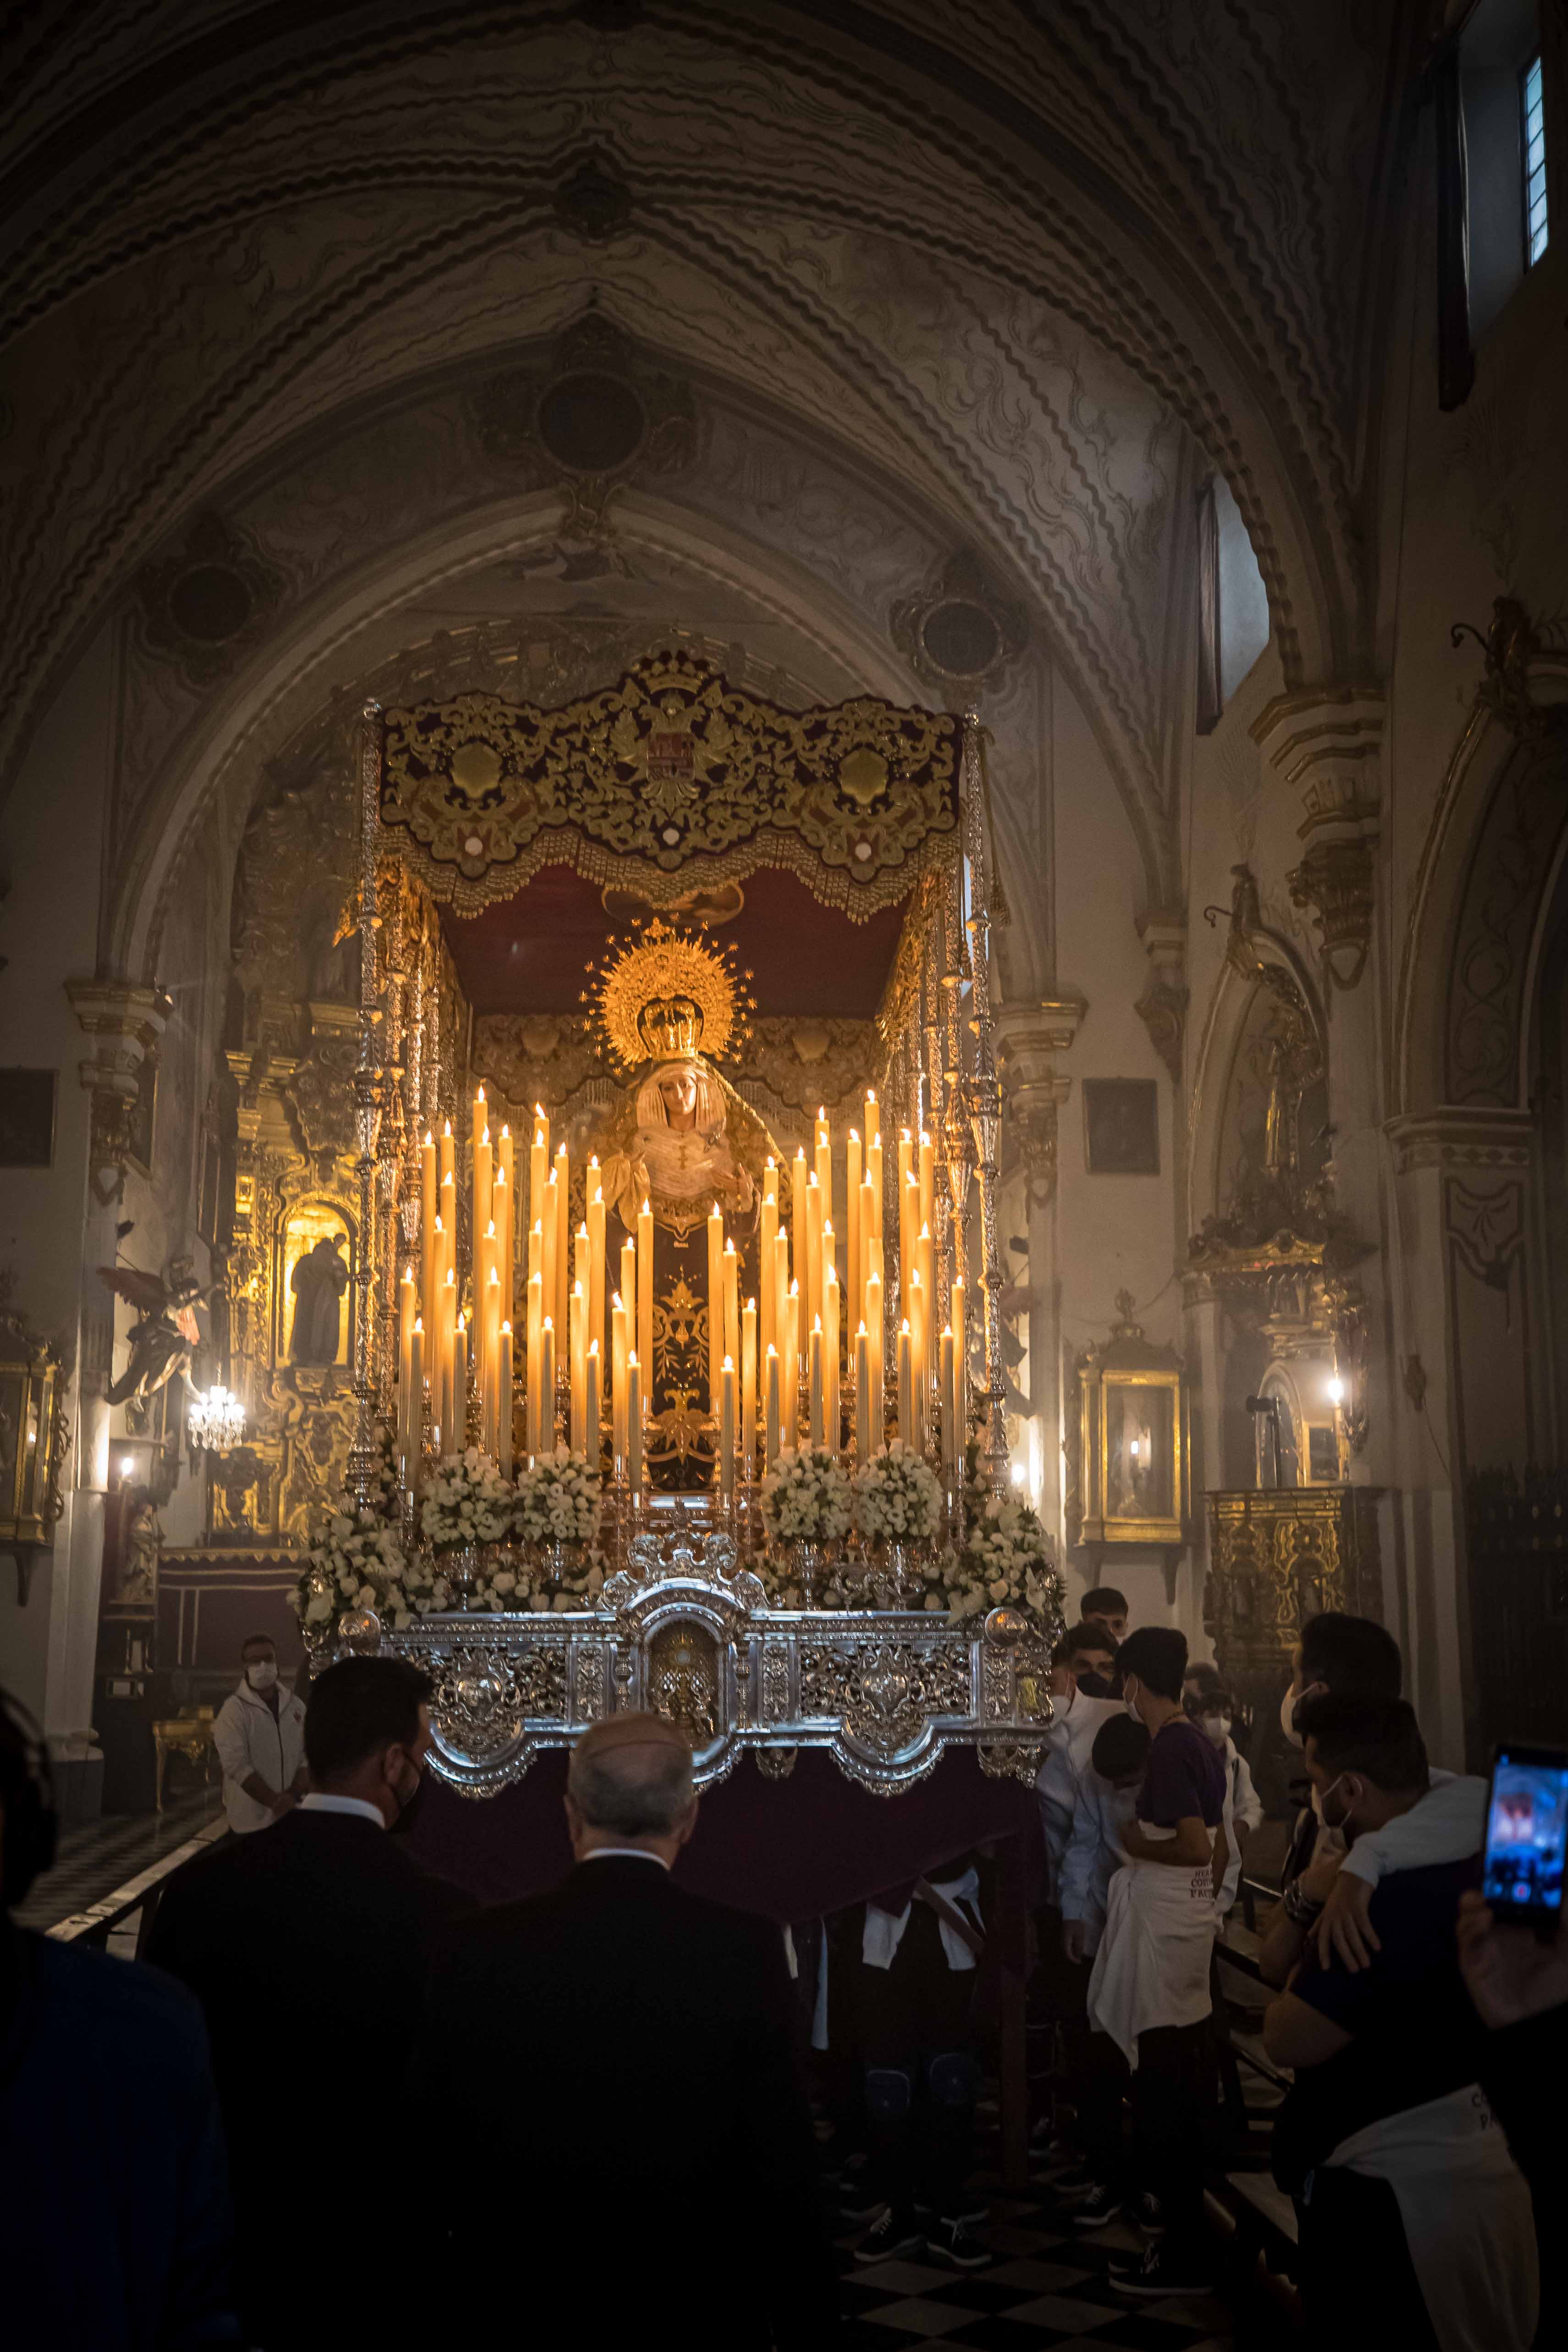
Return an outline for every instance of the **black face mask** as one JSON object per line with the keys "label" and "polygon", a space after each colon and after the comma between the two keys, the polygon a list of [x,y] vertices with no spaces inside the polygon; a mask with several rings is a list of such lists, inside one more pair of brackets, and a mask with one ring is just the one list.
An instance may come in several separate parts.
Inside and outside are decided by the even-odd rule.
{"label": "black face mask", "polygon": [[411,1832],[416,1824],[425,1797],[426,1786],[426,1776],[421,1771],[412,1790],[406,1797],[397,1796],[398,1811],[395,1820],[389,1825],[390,1834],[405,1835]]}
{"label": "black face mask", "polygon": [[1114,1697],[1117,1694],[1111,1679],[1097,1670],[1089,1670],[1076,1675],[1076,1686],[1079,1691],[1093,1698],[1107,1699]]}

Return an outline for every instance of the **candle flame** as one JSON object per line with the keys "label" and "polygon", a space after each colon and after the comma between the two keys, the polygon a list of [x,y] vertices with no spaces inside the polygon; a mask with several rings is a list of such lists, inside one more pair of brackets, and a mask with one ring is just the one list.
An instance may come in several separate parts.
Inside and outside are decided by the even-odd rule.
{"label": "candle flame", "polygon": [[723,1370],[732,1373],[734,1369],[732,1360],[727,1353],[723,1359],[722,1367]]}
{"label": "candle flame", "polygon": [[503,1122],[500,1131],[500,1138],[503,1142],[510,1139],[510,1131],[509,1123]]}
{"label": "candle flame", "polygon": [[788,1295],[792,1298],[797,1297],[799,1294],[799,1287],[798,1279],[792,1279]]}
{"label": "candle flame", "polygon": [[927,1149],[931,1147],[931,1138],[928,1131],[922,1130],[920,1137],[920,1142],[922,1149]]}
{"label": "candle flame", "polygon": [[496,1227],[494,1218],[488,1222],[486,1238],[493,1240],[496,1236]]}
{"label": "candle flame", "polygon": [[919,1239],[923,1242],[929,1242],[931,1238],[929,1224],[927,1221],[922,1221]]}
{"label": "candle flame", "polygon": [[625,1312],[621,1293],[619,1291],[612,1292],[612,1310]]}
{"label": "candle flame", "polygon": [[464,1313],[459,1309],[456,1320],[456,1330],[459,1336],[464,1334],[466,1328],[466,1320]]}
{"label": "candle flame", "polygon": [[805,1157],[804,1150],[804,1147],[797,1147],[796,1160],[804,1162]]}
{"label": "candle flame", "polygon": [[724,1252],[725,1257],[732,1257],[736,1255],[734,1243],[732,1237],[726,1240]]}
{"label": "candle flame", "polygon": [[553,1186],[557,1184],[557,1170],[552,1165],[547,1180],[548,1185]]}
{"label": "candle flame", "polygon": [[594,1204],[603,1206],[604,1199],[602,1186],[595,1186],[594,1196]]}
{"label": "candle flame", "polygon": [[909,1319],[905,1318],[900,1325],[900,1337],[910,1337],[910,1327]]}
{"label": "candle flame", "polygon": [[819,1123],[825,1122],[826,1118],[826,1115],[825,1107],[819,1104],[817,1115],[817,1119]]}
{"label": "candle flame", "polygon": [[501,1336],[509,1339],[512,1337],[512,1327],[510,1320],[503,1319],[500,1327]]}
{"label": "candle flame", "polygon": [[427,1127],[425,1137],[425,1147],[428,1149],[434,1149],[434,1137]]}
{"label": "candle flame", "polygon": [[591,1170],[597,1169],[600,1165],[596,1152],[590,1155],[588,1165]]}
{"label": "candle flame", "polygon": [[414,1278],[414,1269],[411,1264],[405,1267],[405,1274],[403,1278],[405,1282],[412,1283]]}
{"label": "candle flame", "polygon": [[449,1267],[446,1272],[445,1282],[447,1286],[455,1288],[455,1269]]}
{"label": "candle flame", "polygon": [[815,1188],[819,1189],[816,1172],[814,1169],[809,1174],[807,1181],[808,1190]]}
{"label": "candle flame", "polygon": [[756,1310],[756,1300],[754,1296],[746,1300],[746,1311],[754,1314]]}
{"label": "candle flame", "polygon": [[857,1335],[858,1339],[868,1339],[867,1323],[862,1319],[858,1324]]}
{"label": "candle flame", "polygon": [[543,1118],[545,1115],[542,1104],[536,1099],[535,1108],[535,1113],[539,1118]]}
{"label": "candle flame", "polygon": [[476,1104],[484,1102],[486,1098],[484,1087],[482,1081],[479,1086],[475,1098]]}
{"label": "candle flame", "polygon": [[650,1215],[650,1202],[646,1196],[639,1214],[646,1217]]}
{"label": "candle flame", "polygon": [[585,1241],[589,1239],[587,1224],[584,1223],[580,1225],[576,1238]]}
{"label": "candle flame", "polygon": [[952,1341],[953,1335],[952,1325],[950,1323],[944,1327],[942,1336],[944,1340]]}
{"label": "candle flame", "polygon": [[504,1163],[498,1166],[494,1173],[493,1181],[494,1186],[499,1188],[507,1182],[507,1171]]}
{"label": "candle flame", "polygon": [[497,1287],[499,1293],[500,1282],[499,1270],[493,1265],[489,1272],[487,1286],[493,1285]]}
{"label": "candle flame", "polygon": [[542,1129],[536,1129],[534,1139],[534,1148],[542,1150],[545,1148],[545,1139]]}
{"label": "candle flame", "polygon": [[547,1316],[543,1319],[542,1329],[552,1333],[553,1329],[552,1317]]}
{"label": "candle flame", "polygon": [[820,1315],[814,1316],[814,1324],[813,1328],[814,1336],[820,1338],[822,1334],[822,1324]]}
{"label": "candle flame", "polygon": [[600,1352],[600,1344],[596,1336],[590,1339],[587,1351],[590,1356],[597,1356]]}
{"label": "candle flame", "polygon": [[777,1352],[776,1347],[773,1342],[769,1342],[766,1350],[766,1358],[771,1359],[776,1358]]}
{"label": "candle flame", "polygon": [[483,1146],[489,1147],[490,1143],[490,1131],[487,1121],[483,1128],[480,1139]]}
{"label": "candle flame", "polygon": [[416,1316],[414,1327],[415,1332],[422,1338],[424,1329],[422,1316]]}
{"label": "candle flame", "polygon": [[449,1139],[452,1131],[449,1118],[444,1121],[443,1131],[443,1139]]}

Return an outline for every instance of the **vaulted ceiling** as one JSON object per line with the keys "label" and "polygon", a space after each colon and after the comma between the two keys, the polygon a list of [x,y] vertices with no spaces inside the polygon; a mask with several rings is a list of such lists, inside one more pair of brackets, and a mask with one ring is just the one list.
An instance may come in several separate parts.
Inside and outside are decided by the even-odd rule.
{"label": "vaulted ceiling", "polygon": [[[1375,342],[1380,215],[1421,8],[1389,0],[1086,0],[975,7],[971,0],[546,5],[46,0],[0,35],[5,169],[0,232],[5,572],[0,761],[13,761],[72,652],[118,604],[142,658],[174,667],[159,702],[170,736],[265,647],[256,630],[179,640],[182,580],[229,566],[268,630],[329,635],[346,604],[426,598],[442,578],[560,537],[560,481],[525,434],[507,446],[506,384],[534,380],[584,315],[617,332],[654,407],[663,380],[679,427],[627,488],[644,541],[807,611],[817,583],[821,643],[857,627],[900,675],[894,612],[961,555],[1070,677],[1107,753],[1157,903],[1179,872],[1170,746],[1184,499],[1199,464],[1224,469],[1252,532],[1288,683],[1356,675],[1371,610],[1363,420]],[[149,771],[170,752],[145,721]]]}

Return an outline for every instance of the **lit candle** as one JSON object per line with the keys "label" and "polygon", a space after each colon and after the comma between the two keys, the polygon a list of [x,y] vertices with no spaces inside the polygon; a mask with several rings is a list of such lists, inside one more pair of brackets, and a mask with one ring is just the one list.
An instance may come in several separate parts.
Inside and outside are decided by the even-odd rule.
{"label": "lit candle", "polygon": [[840,1446],[840,1289],[831,1253],[832,1225],[825,1227],[825,1270],[823,1325],[824,1343],[826,1444],[836,1454]]}
{"label": "lit candle", "polygon": [[477,1089],[472,1107],[472,1143],[476,1151],[479,1146],[481,1136],[488,1125],[488,1117],[485,1090],[482,1082]]}
{"label": "lit candle", "polygon": [[[437,1177],[438,1190],[449,1180],[455,1180],[455,1147],[450,1120],[447,1119],[443,1123],[441,1135],[437,1142]],[[438,1212],[445,1213],[438,1200]]]}
{"label": "lit candle", "polygon": [[602,1354],[598,1337],[590,1337],[586,1356],[587,1387],[586,1426],[586,1448],[590,1467],[595,1475],[599,1475],[601,1457],[602,1381],[601,1376]]}
{"label": "lit candle", "polygon": [[[789,1287],[789,1247],[787,1232],[781,1228],[775,1235],[773,1268],[773,1331],[769,1343],[776,1347],[780,1354],[782,1365],[785,1350],[785,1321]],[[764,1280],[769,1271],[764,1265]]]}
{"label": "lit candle", "polygon": [[808,1171],[804,1147],[798,1149],[791,1168],[792,1189],[791,1212],[792,1277],[798,1282],[804,1282],[807,1244],[805,1199]]}
{"label": "lit candle", "polygon": [[398,1402],[399,1451],[404,1486],[412,1486],[411,1459],[417,1451],[416,1416],[414,1410],[412,1349],[414,1328],[417,1315],[416,1287],[412,1265],[407,1266],[398,1286],[399,1321]]}
{"label": "lit candle", "polygon": [[910,1189],[914,1173],[914,1148],[910,1129],[901,1129],[898,1148],[898,1185],[900,1261],[901,1279],[907,1282],[910,1263]]}
{"label": "lit candle", "polygon": [[449,1451],[459,1453],[465,1451],[468,1444],[467,1415],[468,1391],[468,1331],[464,1315],[459,1311],[457,1316],[454,1338],[453,1421],[453,1437]]}
{"label": "lit candle", "polygon": [[542,1104],[536,1101],[534,1108],[535,1139],[543,1150],[545,1168],[549,1166],[550,1150],[551,1122]]}
{"label": "lit candle", "polygon": [[498,1236],[498,1262],[504,1319],[511,1319],[515,1304],[515,1177],[512,1139],[509,1129],[502,1127],[492,1198],[493,1220]]}
{"label": "lit candle", "polygon": [[637,1217],[637,1354],[647,1388],[638,1381],[644,1415],[651,1409],[654,1311],[654,1223],[649,1201],[645,1199]]}
{"label": "lit candle", "polygon": [[864,1098],[864,1132],[868,1143],[871,1139],[879,1137],[879,1117],[875,1091],[868,1088]]}
{"label": "lit candle", "polygon": [[558,1261],[561,1254],[562,1223],[557,1207],[559,1192],[556,1171],[552,1166],[543,1187],[542,1243],[543,1313],[554,1322],[559,1289]]}
{"label": "lit candle", "polygon": [[637,1248],[635,1240],[628,1236],[620,1245],[618,1289],[623,1307],[628,1319],[628,1350],[635,1345],[637,1302]]}
{"label": "lit candle", "polygon": [[741,1399],[742,1476],[749,1481],[755,1475],[756,1421],[757,1326],[757,1301],[753,1298],[747,1300],[742,1314],[741,1328]]}
{"label": "lit candle", "polygon": [[633,1497],[640,1497],[643,1479],[643,1446],[641,1370],[637,1356],[634,1351],[627,1359],[627,1476]]}
{"label": "lit candle", "polygon": [[776,1349],[770,1344],[765,1356],[764,1445],[764,1466],[770,1471],[775,1466],[781,1445],[781,1363]]}
{"label": "lit candle", "polygon": [[883,1370],[885,1344],[883,1287],[879,1271],[873,1270],[867,1283],[868,1313],[865,1318],[869,1335],[870,1359],[870,1440],[872,1451],[879,1450],[885,1440],[885,1417],[883,1390]]}
{"label": "lit candle", "polygon": [[723,1353],[734,1360],[740,1357],[739,1325],[739,1292],[738,1287],[739,1260],[732,1239],[726,1239],[721,1265],[723,1302]]}
{"label": "lit candle", "polygon": [[544,1191],[550,1169],[548,1123],[540,1112],[536,1118],[530,1154],[530,1185],[528,1213],[531,1222],[541,1220],[545,1214]]}
{"label": "lit candle", "polygon": [[[483,1230],[474,1225],[473,1274],[473,1331],[475,1374],[483,1414],[485,1400],[491,1391],[491,1351],[499,1346],[500,1293],[497,1237],[492,1219]],[[486,1302],[493,1280],[498,1309],[492,1331],[486,1310]],[[487,1451],[491,1451],[488,1437],[484,1442]]]}
{"label": "lit candle", "polygon": [[777,1287],[774,1273],[778,1223],[775,1162],[768,1158],[760,1213],[760,1320],[759,1327],[760,1343],[765,1353],[767,1347],[777,1344]]}
{"label": "lit candle", "polygon": [[439,1274],[436,1260],[436,1223],[438,1213],[437,1157],[434,1138],[427,1130],[421,1150],[421,1258],[419,1311],[422,1316],[433,1316]]}
{"label": "lit candle", "polygon": [[405,1479],[411,1494],[417,1497],[422,1486],[422,1454],[424,1433],[424,1348],[425,1329],[422,1318],[416,1318],[411,1337],[411,1415],[412,1446]]}
{"label": "lit candle", "polygon": [[798,1282],[792,1280],[785,1305],[784,1371],[784,1401],[785,1442],[793,1445],[797,1442],[799,1423],[800,1339],[801,1300]]}
{"label": "lit candle", "polygon": [[824,1202],[822,1191],[814,1170],[807,1180],[805,1236],[806,1275],[805,1288],[808,1315],[819,1318],[822,1309]]}
{"label": "lit candle", "polygon": [[531,1457],[540,1453],[542,1443],[543,1388],[542,1331],[543,1326],[542,1274],[536,1270],[529,1279],[526,1312],[526,1447]]}
{"label": "lit candle", "polygon": [[903,1444],[914,1446],[912,1349],[910,1321],[906,1318],[900,1324],[898,1346],[898,1389],[897,1404],[899,1435]]}
{"label": "lit candle", "polygon": [[722,1360],[719,1447],[719,1482],[721,1499],[727,1506],[733,1501],[735,1468],[736,1376],[732,1359],[727,1354]]}
{"label": "lit candle", "polygon": [[856,1448],[858,1462],[863,1465],[868,1460],[871,1450],[871,1415],[872,1404],[869,1339],[866,1323],[862,1319],[858,1329],[856,1343],[856,1381],[855,1412]]}
{"label": "lit candle", "polygon": [[847,1143],[846,1214],[847,1223],[846,1275],[847,1295],[857,1318],[862,1313],[864,1271],[862,1247],[864,1213],[861,1190],[863,1178],[860,1135],[857,1129],[850,1129]]}
{"label": "lit candle", "polygon": [[455,1370],[457,1334],[458,1320],[455,1270],[448,1265],[442,1284],[437,1336],[441,1354],[440,1375],[440,1448],[443,1455],[462,1450],[462,1440],[458,1434],[462,1419]]}
{"label": "lit candle", "polygon": [[541,1388],[539,1444],[537,1451],[542,1454],[553,1453],[555,1446],[554,1404],[555,1373],[555,1334],[552,1318],[546,1314],[542,1322],[541,1340]]}
{"label": "lit candle", "polygon": [[859,1245],[859,1289],[852,1295],[858,1312],[864,1317],[866,1311],[866,1286],[872,1269],[873,1249],[880,1250],[876,1235],[873,1211],[873,1185],[868,1174],[858,1190]]}
{"label": "lit candle", "polygon": [[471,1171],[470,1234],[476,1236],[482,1235],[492,1219],[491,1191],[493,1156],[489,1128],[487,1124],[476,1136],[473,1147]]}
{"label": "lit candle", "polygon": [[881,1138],[879,1130],[868,1129],[866,1162],[867,1177],[871,1187],[869,1198],[870,1217],[867,1236],[880,1241],[883,1237],[883,1179]]}
{"label": "lit candle", "polygon": [[707,1280],[709,1411],[716,1423],[719,1416],[721,1365],[723,1353],[723,1218],[716,1200],[707,1218]]}
{"label": "lit candle", "polygon": [[832,1166],[830,1129],[823,1108],[819,1106],[816,1131],[815,1171],[822,1196],[822,1214],[825,1226],[833,1223]]}
{"label": "lit candle", "polygon": [[907,1298],[910,1277],[919,1265],[918,1241],[920,1223],[918,1178],[912,1169],[903,1181],[900,1234],[900,1276]]}
{"label": "lit candle", "polygon": [[950,1286],[950,1309],[954,1357],[953,1395],[958,1454],[963,1454],[967,1440],[967,1423],[965,1283],[955,1276]]}
{"label": "lit candle", "polygon": [[573,1275],[574,1283],[582,1286],[584,1301],[584,1358],[589,1329],[587,1319],[587,1303],[591,1297],[590,1265],[591,1261],[591,1245],[588,1227],[585,1223],[579,1226],[574,1244]]}
{"label": "lit candle", "polygon": [[611,1370],[612,1385],[611,1405],[613,1475],[618,1477],[625,1475],[626,1453],[626,1393],[627,1313],[620,1294],[613,1295],[611,1312],[612,1341]]}
{"label": "lit candle", "polygon": [[556,1210],[558,1223],[555,1274],[558,1307],[555,1320],[558,1332],[566,1329],[571,1285],[574,1278],[570,1251],[571,1231],[569,1220],[570,1194],[569,1160],[566,1144],[562,1141],[556,1151],[552,1167],[557,1185]]}
{"label": "lit candle", "polygon": [[928,1426],[931,1409],[931,1389],[937,1371],[935,1341],[937,1305],[934,1285],[934,1249],[929,1223],[922,1222],[916,1240],[916,1262],[922,1292],[918,1373],[922,1438]]}
{"label": "lit candle", "polygon": [[586,1217],[589,1243],[588,1328],[591,1341],[598,1339],[603,1353],[605,1321],[606,1265],[606,1214],[600,1178],[599,1164],[595,1155],[588,1164]]}
{"label": "lit candle", "polygon": [[822,1448],[826,1443],[826,1398],[824,1374],[822,1322],[819,1317],[815,1318],[809,1337],[809,1419],[810,1443],[814,1448]]}
{"label": "lit candle", "polygon": [[493,1262],[487,1276],[483,1297],[483,1380],[485,1450],[499,1461],[502,1396],[500,1343],[501,1320],[500,1273]]}
{"label": "lit candle", "polygon": [[940,1443],[944,1482],[953,1484],[956,1422],[954,1391],[954,1336],[951,1325],[942,1332],[940,1345]]}
{"label": "lit candle", "polygon": [[586,1291],[582,1280],[574,1281],[569,1305],[569,1342],[570,1404],[569,1442],[573,1451],[585,1451],[586,1431]]}
{"label": "lit candle", "polygon": [[500,1327],[500,1405],[498,1466],[503,1477],[510,1478],[512,1473],[513,1458],[513,1336],[510,1320],[503,1320]]}
{"label": "lit candle", "polygon": [[931,1136],[923,1129],[919,1138],[918,1167],[921,1223],[928,1227],[934,1223],[934,1152]]}
{"label": "lit candle", "polygon": [[[912,1433],[910,1442],[923,1452],[925,1431],[924,1370],[926,1340],[926,1297],[918,1267],[910,1280],[907,1295],[909,1313],[902,1328],[910,1334],[910,1420]],[[900,1358],[900,1430],[903,1417],[902,1396],[903,1374]]]}

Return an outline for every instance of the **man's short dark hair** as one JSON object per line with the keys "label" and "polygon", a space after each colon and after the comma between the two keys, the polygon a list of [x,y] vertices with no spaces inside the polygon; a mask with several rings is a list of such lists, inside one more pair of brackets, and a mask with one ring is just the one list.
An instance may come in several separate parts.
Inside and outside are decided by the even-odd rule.
{"label": "man's short dark hair", "polygon": [[405,1659],[351,1655],[331,1665],[310,1687],[304,1724],[304,1748],[312,1780],[321,1785],[346,1776],[373,1756],[396,1742],[411,1748],[419,1737],[419,1709],[432,1698],[433,1684],[429,1675]]}
{"label": "man's short dark hair", "polygon": [[1337,1612],[1324,1612],[1305,1621],[1300,1631],[1303,1686],[1322,1681],[1336,1696],[1390,1702],[1399,1697],[1403,1665],[1398,1644],[1386,1629],[1371,1619]]}
{"label": "man's short dark hair", "polygon": [[1125,1616],[1129,1612],[1129,1605],[1125,1596],[1116,1589],[1107,1586],[1093,1589],[1084,1596],[1080,1605],[1080,1617],[1086,1617],[1093,1613]]}
{"label": "man's short dark hair", "polygon": [[1133,1630],[1121,1644],[1116,1662],[1122,1679],[1132,1676],[1159,1696],[1179,1702],[1187,1662],[1187,1637],[1176,1627],[1147,1626]]}
{"label": "man's short dark hair", "polygon": [[1415,1711],[1405,1700],[1363,1700],[1329,1692],[1312,1696],[1302,1702],[1298,1724],[1303,1738],[1314,1741],[1316,1763],[1332,1772],[1354,1771],[1387,1794],[1429,1786],[1428,1759]]}
{"label": "man's short dark hair", "polygon": [[1091,1761],[1094,1770],[1106,1780],[1121,1780],[1146,1766],[1152,1738],[1142,1724],[1123,1712],[1108,1717],[1096,1732],[1091,1749]]}
{"label": "man's short dark hair", "polygon": [[275,1638],[271,1633],[264,1632],[255,1632],[247,1635],[242,1642],[240,1652],[242,1660],[247,1652],[256,1646],[264,1645],[276,1649],[277,1645]]}
{"label": "man's short dark hair", "polygon": [[1080,1622],[1066,1630],[1057,1654],[1057,1662],[1069,1662],[1078,1655],[1091,1652],[1109,1654],[1114,1664],[1118,1652],[1118,1646],[1112,1635],[1099,1622]]}

